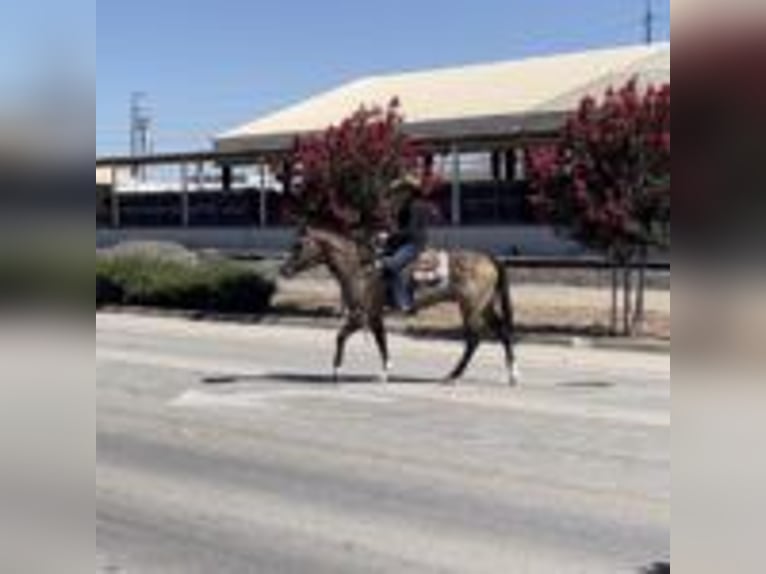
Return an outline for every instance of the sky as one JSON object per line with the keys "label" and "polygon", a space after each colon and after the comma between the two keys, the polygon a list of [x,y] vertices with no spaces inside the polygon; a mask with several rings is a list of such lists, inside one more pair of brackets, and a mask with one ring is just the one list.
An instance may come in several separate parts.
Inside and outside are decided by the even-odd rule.
{"label": "sky", "polygon": [[4,4],[0,26],[0,105],[2,109],[26,104],[42,96],[41,92],[88,92],[87,100],[92,99],[91,92],[95,79],[96,57],[96,0],[26,0]]}
{"label": "sky", "polygon": [[[365,0],[129,0],[98,0],[96,16],[96,155],[125,154],[128,150],[128,109],[131,92],[144,92],[152,117],[156,151],[207,149],[214,135],[338,85],[365,75],[513,59],[523,57],[642,42],[644,0],[391,0],[372,2]],[[669,40],[670,0],[651,0],[657,15],[656,38]]]}

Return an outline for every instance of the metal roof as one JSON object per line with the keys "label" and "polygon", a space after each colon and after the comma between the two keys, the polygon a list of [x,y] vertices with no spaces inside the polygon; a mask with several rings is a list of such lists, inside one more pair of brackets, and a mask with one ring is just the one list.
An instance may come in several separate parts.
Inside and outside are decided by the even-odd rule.
{"label": "metal roof", "polygon": [[256,150],[252,153],[236,153],[228,154],[224,152],[213,150],[204,150],[202,151],[176,152],[167,152],[135,157],[130,155],[118,156],[104,156],[96,158],[97,176],[99,170],[111,171],[111,168],[125,168],[134,166],[191,164],[204,162],[225,163],[236,163],[240,161],[269,161],[273,155],[266,153],[262,153]]}
{"label": "metal roof", "polygon": [[433,140],[480,138],[549,132],[559,128],[565,113],[574,109],[582,97],[588,94],[599,96],[610,86],[620,86],[635,76],[641,84],[670,82],[670,43],[652,45],[630,46],[480,65],[371,77],[352,82],[224,133],[216,138],[216,150],[231,153],[253,150],[279,149],[289,146],[296,135],[320,131],[329,125],[335,124],[362,105],[386,105],[394,96],[400,99],[406,119],[406,128],[413,136]]}
{"label": "metal roof", "polygon": [[112,171],[105,167],[100,167],[96,166],[96,186],[108,186],[112,185]]}

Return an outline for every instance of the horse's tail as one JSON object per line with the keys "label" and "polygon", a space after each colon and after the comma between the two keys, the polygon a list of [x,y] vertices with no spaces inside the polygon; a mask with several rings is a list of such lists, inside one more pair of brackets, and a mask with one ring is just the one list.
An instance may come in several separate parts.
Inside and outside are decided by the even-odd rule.
{"label": "horse's tail", "polygon": [[496,297],[499,303],[502,324],[503,328],[513,333],[514,329],[514,314],[510,294],[510,284],[508,276],[508,272],[505,266],[502,262],[495,260],[495,265],[497,269],[498,277],[496,285]]}

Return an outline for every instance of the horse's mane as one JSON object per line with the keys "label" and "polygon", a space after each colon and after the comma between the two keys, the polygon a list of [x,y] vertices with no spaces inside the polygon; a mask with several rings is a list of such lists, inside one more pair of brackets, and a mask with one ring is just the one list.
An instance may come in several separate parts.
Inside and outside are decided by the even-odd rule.
{"label": "horse's mane", "polygon": [[318,236],[331,245],[335,249],[346,253],[352,252],[356,255],[363,266],[373,263],[375,258],[373,246],[366,242],[361,240],[361,237],[357,238],[352,236],[353,232],[349,233],[345,233],[322,226],[310,227],[311,232],[316,236]]}

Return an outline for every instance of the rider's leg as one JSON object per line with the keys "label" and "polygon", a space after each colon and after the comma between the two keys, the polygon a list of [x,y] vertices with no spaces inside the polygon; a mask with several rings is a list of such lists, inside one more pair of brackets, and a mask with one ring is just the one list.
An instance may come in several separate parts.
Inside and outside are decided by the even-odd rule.
{"label": "rider's leg", "polygon": [[384,258],[384,265],[392,274],[394,296],[398,307],[405,310],[412,308],[412,298],[405,275],[404,270],[417,259],[418,251],[414,245],[410,244],[405,244],[389,257]]}
{"label": "rider's leg", "polygon": [[393,286],[394,298],[397,306],[400,310],[407,311],[411,309],[412,305],[412,295],[406,280],[401,272],[393,277]]}
{"label": "rider's leg", "polygon": [[383,258],[384,267],[388,270],[394,273],[399,273],[413,262],[418,257],[418,250],[415,245],[407,243],[398,248],[394,253]]}

